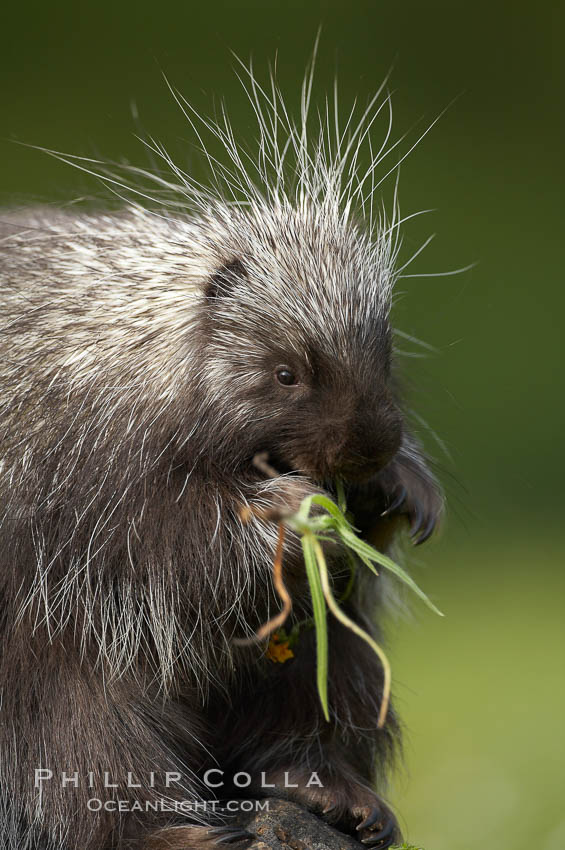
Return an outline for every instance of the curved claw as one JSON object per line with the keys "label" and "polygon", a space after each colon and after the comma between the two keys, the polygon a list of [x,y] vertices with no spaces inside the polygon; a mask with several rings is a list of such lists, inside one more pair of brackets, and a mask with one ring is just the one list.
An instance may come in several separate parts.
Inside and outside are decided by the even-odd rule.
{"label": "curved claw", "polygon": [[422,522],[422,518],[420,518],[420,527],[415,530],[412,527],[411,533],[414,538],[414,545],[420,545],[430,538],[435,526],[435,519],[431,514],[427,519],[425,526]]}
{"label": "curved claw", "polygon": [[393,818],[389,818],[389,819],[384,827],[380,832],[372,834],[360,841],[366,846],[373,847],[378,844],[380,844],[379,850],[384,850],[392,844],[395,838],[396,825]]}
{"label": "curved claw", "polygon": [[379,808],[374,805],[371,810],[367,816],[362,822],[357,825],[356,830],[359,831],[363,829],[371,826],[377,822],[381,816],[381,812]]}
{"label": "curved claw", "polygon": [[397,494],[392,501],[382,513],[381,516],[386,516],[391,514],[395,511],[405,502],[407,495],[407,491],[405,487],[401,486]]}

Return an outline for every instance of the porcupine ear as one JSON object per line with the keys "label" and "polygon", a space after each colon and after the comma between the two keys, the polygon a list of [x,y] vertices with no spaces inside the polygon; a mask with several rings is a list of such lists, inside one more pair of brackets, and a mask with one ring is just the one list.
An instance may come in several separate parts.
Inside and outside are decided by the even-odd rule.
{"label": "porcupine ear", "polygon": [[444,514],[444,496],[441,486],[430,469],[421,447],[415,439],[405,436],[402,446],[394,459],[380,474],[380,482],[387,505],[382,516],[404,516],[408,522],[411,536],[416,545],[425,542],[439,525]]}
{"label": "porcupine ear", "polygon": [[234,259],[220,267],[208,280],[205,290],[206,299],[210,301],[214,301],[222,297],[229,296],[236,282],[247,276],[246,270],[242,260],[238,258]]}

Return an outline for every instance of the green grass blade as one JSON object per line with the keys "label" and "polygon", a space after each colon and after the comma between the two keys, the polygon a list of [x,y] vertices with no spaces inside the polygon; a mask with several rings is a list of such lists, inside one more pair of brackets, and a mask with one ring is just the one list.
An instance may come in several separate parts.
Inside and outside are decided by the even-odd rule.
{"label": "green grass blade", "polygon": [[[308,523],[312,526],[310,530],[315,534],[323,530],[328,530],[328,525],[320,523],[321,517],[309,517],[312,505],[317,505],[323,508],[331,518],[331,525],[348,549],[354,551],[367,567],[377,574],[375,563],[387,569],[414,592],[432,611],[440,616],[444,616],[407,572],[395,562],[358,537],[353,527],[344,514],[343,509],[323,494],[314,494],[304,499],[295,518],[300,520],[301,526],[298,530],[302,533],[308,529]],[[345,506],[345,498],[342,484],[338,489],[338,501]]]}
{"label": "green grass blade", "polygon": [[351,549],[353,549],[365,564],[374,571],[373,563],[376,563],[393,573],[417,595],[421,598],[424,603],[433,611],[440,616],[444,616],[442,612],[435,606],[425,593],[405,570],[387,556],[377,550],[359,538],[352,531],[339,528],[338,532],[342,538],[343,542]]}
{"label": "green grass blade", "polygon": [[315,551],[315,539],[313,535],[307,532],[302,536],[302,545],[306,569],[311,593],[316,634],[317,672],[317,687],[325,719],[329,722],[329,713],[327,688],[328,678],[328,649],[327,616],[325,603]]}
{"label": "green grass blade", "polygon": [[332,592],[327,567],[321,544],[314,538],[313,546],[319,572],[319,579],[324,596],[331,613],[344,625],[367,643],[378,656],[382,664],[384,677],[383,694],[377,726],[381,729],[386,719],[389,704],[391,687],[391,669],[387,656],[377,642],[363,629],[346,615],[338,605]]}
{"label": "green grass blade", "polygon": [[328,497],[322,494],[316,494],[309,497],[311,504],[319,505],[322,507],[334,518],[338,525],[344,524],[349,525],[348,521],[338,506]]}

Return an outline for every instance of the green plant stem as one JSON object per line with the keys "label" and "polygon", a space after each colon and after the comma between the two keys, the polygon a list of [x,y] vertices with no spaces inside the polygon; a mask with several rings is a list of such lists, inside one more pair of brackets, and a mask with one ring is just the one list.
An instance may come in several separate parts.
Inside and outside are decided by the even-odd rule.
{"label": "green plant stem", "polygon": [[391,684],[392,678],[390,664],[386,655],[382,649],[372,637],[345,614],[338,606],[331,589],[326,561],[322,548],[318,540],[314,538],[313,545],[319,569],[319,575],[323,592],[328,606],[335,617],[344,625],[369,644],[369,645],[378,656],[382,664],[384,677],[383,693],[377,725],[381,729],[386,719],[390,700]]}

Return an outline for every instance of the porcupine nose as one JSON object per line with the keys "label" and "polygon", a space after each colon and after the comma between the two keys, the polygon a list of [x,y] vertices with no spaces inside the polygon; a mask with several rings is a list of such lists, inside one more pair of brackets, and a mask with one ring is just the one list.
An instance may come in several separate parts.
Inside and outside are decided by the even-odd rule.
{"label": "porcupine nose", "polygon": [[360,405],[356,416],[350,425],[346,439],[334,458],[334,474],[347,481],[356,482],[363,482],[374,476],[390,462],[399,449],[402,436],[402,424],[399,412],[393,407],[382,408],[377,412]]}

